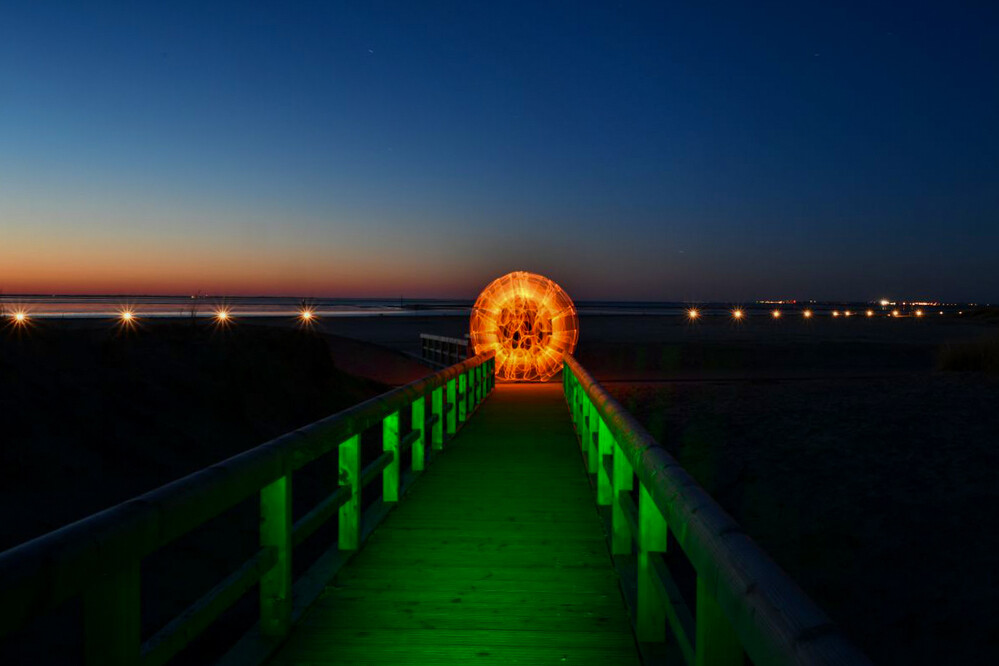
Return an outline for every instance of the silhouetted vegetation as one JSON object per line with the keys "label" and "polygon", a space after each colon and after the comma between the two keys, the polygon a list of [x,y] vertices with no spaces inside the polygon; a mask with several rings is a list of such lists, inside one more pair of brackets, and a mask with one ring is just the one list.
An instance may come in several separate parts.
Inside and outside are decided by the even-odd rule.
{"label": "silhouetted vegetation", "polygon": [[950,371],[982,371],[994,374],[999,374],[999,336],[976,341],[947,344],[941,348],[938,360],[938,366],[941,370]]}

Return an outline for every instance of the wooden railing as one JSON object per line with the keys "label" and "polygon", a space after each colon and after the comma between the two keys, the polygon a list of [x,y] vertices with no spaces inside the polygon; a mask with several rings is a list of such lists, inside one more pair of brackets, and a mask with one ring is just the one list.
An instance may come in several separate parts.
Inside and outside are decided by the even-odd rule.
{"label": "wooden railing", "polygon": [[421,334],[421,355],[424,360],[444,366],[460,362],[469,357],[469,342],[467,338],[457,338],[427,334]]}
{"label": "wooden railing", "polygon": [[[293,620],[315,599],[336,570],[360,547],[365,535],[404,491],[403,453],[412,450],[410,479],[423,470],[432,450],[440,450],[494,387],[494,361],[490,355],[481,355],[389,392],[145,494],[0,554],[0,638],[74,597],[83,598],[84,652],[87,665],[161,665],[170,659],[254,585],[259,583],[259,623],[254,636],[240,642],[248,653],[229,653],[228,662],[242,664],[260,660],[286,635]],[[142,644],[140,633],[140,564],[143,558],[258,492],[260,515],[259,550],[248,561]],[[336,449],[339,456],[339,488],[293,524],[292,519],[292,472]],[[292,580],[293,549],[335,515],[339,522],[338,542],[297,581]],[[360,433],[381,424],[383,454],[361,469]],[[381,512],[374,511],[374,503],[362,514],[361,489],[380,477],[382,482]],[[410,427],[406,433],[400,431],[400,410],[411,411]]]}
{"label": "wooden railing", "polygon": [[[667,628],[687,664],[725,666],[744,663],[745,654],[758,666],[770,664],[868,664],[868,659],[851,644],[831,621],[707,493],[573,357],[565,357],[563,379],[566,398],[590,474],[596,477],[597,504],[611,507],[610,546],[614,556],[630,555],[635,544],[636,597],[635,628],[639,642],[666,642]],[[668,533],[672,533],[696,573],[696,596],[693,613],[684,600],[664,559]],[[637,507],[633,494],[637,477]]]}

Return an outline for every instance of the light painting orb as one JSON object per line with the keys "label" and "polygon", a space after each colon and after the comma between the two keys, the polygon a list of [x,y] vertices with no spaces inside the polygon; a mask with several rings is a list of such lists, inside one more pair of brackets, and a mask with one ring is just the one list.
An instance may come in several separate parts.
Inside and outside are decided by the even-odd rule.
{"label": "light painting orb", "polygon": [[483,290],[473,306],[470,323],[470,340],[475,354],[494,351],[496,377],[503,380],[546,381],[561,370],[564,354],[572,353],[578,340],[579,324],[576,310],[568,294],[557,284],[548,278],[530,272],[516,271],[496,279]]}

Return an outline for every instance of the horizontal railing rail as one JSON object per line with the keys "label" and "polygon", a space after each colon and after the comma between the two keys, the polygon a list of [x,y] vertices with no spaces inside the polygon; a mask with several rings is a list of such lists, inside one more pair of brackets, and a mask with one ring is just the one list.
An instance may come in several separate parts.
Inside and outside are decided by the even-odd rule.
{"label": "horizontal railing rail", "polygon": [[[870,663],[829,618],[658,443],[571,355],[564,357],[563,387],[589,472],[596,477],[597,503],[611,508],[610,543],[614,556],[631,554],[633,544],[637,545],[635,628],[639,642],[664,642],[668,625],[681,655],[688,664],[742,664],[746,654],[758,666],[773,664],[866,664]],[[696,599],[692,613],[681,595],[664,558],[668,533],[672,533],[696,572]],[[637,506],[632,494],[637,477]]]}
{"label": "horizontal railing rail", "polygon": [[[104,511],[0,553],[0,638],[73,597],[83,598],[84,647],[86,664],[164,664],[253,586],[260,584],[259,635],[279,639],[287,634],[293,613],[292,550],[336,514],[339,524],[337,549],[354,552],[362,542],[361,490],[366,485],[382,478],[382,502],[393,503],[400,498],[402,454],[412,450],[411,472],[422,472],[430,452],[441,449],[494,387],[494,359],[486,353],[376,397]],[[143,644],[140,635],[140,560],[256,493],[260,496],[260,549],[249,560]],[[339,488],[293,524],[291,473],[334,449],[339,455]],[[383,454],[361,469],[360,433],[381,423]],[[410,432],[400,434],[400,410],[411,409]]]}
{"label": "horizontal railing rail", "polygon": [[469,342],[468,338],[458,338],[421,333],[421,355],[424,360],[444,366],[460,362],[470,356]]}

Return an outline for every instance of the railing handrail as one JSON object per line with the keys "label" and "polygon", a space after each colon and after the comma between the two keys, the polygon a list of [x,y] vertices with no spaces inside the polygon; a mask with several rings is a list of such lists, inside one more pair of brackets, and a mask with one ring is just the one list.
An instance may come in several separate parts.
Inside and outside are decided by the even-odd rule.
{"label": "railing handrail", "polygon": [[18,628],[29,618],[37,616],[82,593],[99,576],[112,574],[190,531],[316,458],[341,446],[346,439],[369,428],[377,422],[492,358],[492,353],[476,356],[274,439],[170,483],[0,553],[0,637]]}
{"label": "railing handrail", "polygon": [[571,355],[565,355],[565,363],[627,458],[634,472],[690,561],[707,593],[712,596],[728,620],[744,650],[756,664],[869,664],[868,659],[850,642],[833,622],[680,465]]}
{"label": "railing handrail", "polygon": [[469,340],[467,337],[461,338],[425,333],[420,333],[420,338],[430,340],[454,344],[458,344],[464,346],[468,346]]}

